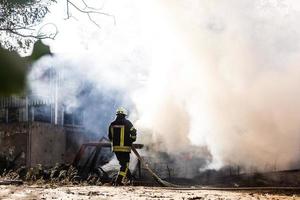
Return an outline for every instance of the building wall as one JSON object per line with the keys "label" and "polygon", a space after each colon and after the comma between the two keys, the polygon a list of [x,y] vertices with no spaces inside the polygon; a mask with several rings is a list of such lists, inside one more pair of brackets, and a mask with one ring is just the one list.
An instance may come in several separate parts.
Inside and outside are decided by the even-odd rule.
{"label": "building wall", "polygon": [[65,132],[64,127],[46,123],[34,122],[30,123],[0,123],[0,154],[4,155],[8,157],[12,160],[23,151],[22,157],[21,155],[16,163],[19,165],[34,166],[37,164],[41,164],[47,166],[52,166],[57,163],[61,163],[65,162],[66,142],[66,136]]}
{"label": "building wall", "polygon": [[0,152],[1,154],[6,156],[11,160],[13,160],[19,154],[19,158],[16,162],[16,164],[20,165],[24,165],[26,164],[26,160],[28,156],[28,144],[27,146],[28,140],[28,124],[23,123],[7,124],[2,124],[1,122],[0,127]]}
{"label": "building wall", "polygon": [[29,142],[30,156],[27,161],[29,166],[33,166],[37,164],[41,164],[45,166],[51,166],[57,163],[61,163],[65,162],[66,137],[64,128],[61,126],[57,126],[52,124],[44,123],[39,123],[35,122],[30,125],[29,130],[30,144]]}
{"label": "building wall", "polygon": [[26,165],[27,167],[34,166],[38,164],[41,164],[45,166],[52,166],[58,163],[71,163],[82,144],[93,140],[93,138],[88,138],[83,127],[54,125],[54,124],[39,122],[19,122],[17,123],[0,123],[0,154],[4,155],[12,160],[14,158],[18,155],[20,155],[17,161],[17,165]]}

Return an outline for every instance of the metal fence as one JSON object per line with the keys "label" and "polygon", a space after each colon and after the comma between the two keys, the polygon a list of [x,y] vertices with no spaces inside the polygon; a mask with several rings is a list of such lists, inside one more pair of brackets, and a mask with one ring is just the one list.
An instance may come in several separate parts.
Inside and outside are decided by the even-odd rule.
{"label": "metal fence", "polygon": [[0,97],[0,108],[19,108],[28,106],[32,106],[47,105],[54,103],[54,100],[51,99],[53,98],[38,96],[21,97],[17,96],[11,96],[7,97]]}

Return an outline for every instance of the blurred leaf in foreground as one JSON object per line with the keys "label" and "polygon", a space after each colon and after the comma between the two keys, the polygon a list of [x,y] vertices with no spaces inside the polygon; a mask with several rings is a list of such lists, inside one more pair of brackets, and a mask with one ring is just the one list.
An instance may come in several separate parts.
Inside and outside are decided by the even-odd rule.
{"label": "blurred leaf in foreground", "polygon": [[27,64],[25,59],[19,56],[16,52],[12,51],[9,51],[0,47],[0,95],[8,95],[21,92],[25,88],[26,82],[26,78]]}
{"label": "blurred leaf in foreground", "polygon": [[37,40],[34,45],[32,55],[28,57],[32,62],[37,60],[41,57],[45,55],[51,55],[51,52],[49,46],[44,44],[41,40]]}
{"label": "blurred leaf in foreground", "polygon": [[0,46],[0,96],[6,95],[5,96],[22,92],[26,86],[26,79],[28,68],[32,63],[40,58],[45,55],[51,55],[50,48],[46,45],[41,42],[39,39],[34,45],[33,51],[31,56],[25,57],[24,58],[14,51],[10,51],[5,49]]}

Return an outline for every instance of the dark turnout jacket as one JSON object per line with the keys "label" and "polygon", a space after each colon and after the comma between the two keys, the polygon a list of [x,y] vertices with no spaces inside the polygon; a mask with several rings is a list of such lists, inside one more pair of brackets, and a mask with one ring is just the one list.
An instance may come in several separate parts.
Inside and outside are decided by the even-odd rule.
{"label": "dark turnout jacket", "polygon": [[108,136],[110,140],[112,143],[112,150],[115,152],[131,152],[131,148],[132,144],[136,139],[136,130],[130,121],[125,118],[126,117],[117,116],[117,118],[110,124],[108,132]]}

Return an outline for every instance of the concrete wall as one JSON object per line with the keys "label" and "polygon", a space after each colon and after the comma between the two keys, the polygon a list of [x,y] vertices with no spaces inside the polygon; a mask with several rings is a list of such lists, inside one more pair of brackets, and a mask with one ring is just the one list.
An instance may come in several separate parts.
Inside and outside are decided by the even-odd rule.
{"label": "concrete wall", "polygon": [[34,166],[37,164],[41,164],[47,166],[52,166],[57,163],[61,163],[65,162],[66,138],[65,131],[62,126],[56,126],[52,124],[36,122],[30,123],[7,123],[9,124],[1,123],[0,126],[0,154],[8,156],[11,160],[23,151],[23,155],[18,159],[17,164],[19,165]]}
{"label": "concrete wall", "polygon": [[22,123],[0,123],[0,155],[3,154],[12,159],[22,152],[23,152],[22,156],[18,160],[17,165],[26,165],[27,167],[34,166],[37,164],[41,164],[45,166],[52,166],[58,163],[70,163],[72,162],[82,143],[88,142],[88,140],[84,129],[77,127],[64,127],[60,125],[38,122],[26,122]]}
{"label": "concrete wall", "polygon": [[33,122],[29,127],[29,132],[30,144],[29,142],[30,155],[27,161],[27,165],[33,166],[37,164],[41,164],[45,166],[51,166],[57,163],[64,163],[65,159],[66,139],[64,127],[51,124],[45,123],[41,123]]}
{"label": "concrete wall", "polygon": [[14,159],[17,155],[20,155],[18,160],[15,162],[19,165],[24,165],[26,164],[26,160],[29,152],[27,142],[28,144],[28,124],[22,123],[17,123],[13,124],[0,124],[0,153],[3,155],[7,156],[10,160]]}

